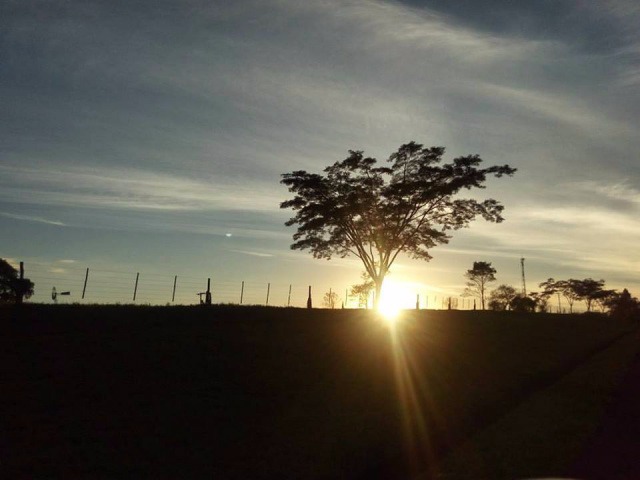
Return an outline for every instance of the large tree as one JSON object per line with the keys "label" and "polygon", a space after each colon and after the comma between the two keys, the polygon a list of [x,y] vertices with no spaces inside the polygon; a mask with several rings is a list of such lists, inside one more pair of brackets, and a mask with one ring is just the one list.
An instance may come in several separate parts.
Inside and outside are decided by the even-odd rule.
{"label": "large tree", "polygon": [[330,259],[334,254],[343,257],[354,255],[361,260],[367,273],[375,285],[375,301],[379,301],[383,280],[401,251],[416,259],[431,260],[430,249],[449,240],[451,231],[465,227],[480,214],[486,221],[501,222],[503,206],[493,198],[482,201],[455,196],[462,190],[483,188],[488,175],[499,177],[513,174],[516,170],[507,165],[480,168],[482,161],[478,154],[455,158],[451,163],[442,163],[444,147],[425,147],[412,141],[402,146],[387,159],[387,165],[377,166],[376,158],[366,157],[362,151],[350,151],[348,157],[324,169],[324,174],[309,173],[303,170],[283,174],[282,182],[294,194],[293,198],[281,203],[281,208],[292,208],[296,213],[285,225],[298,226],[291,249],[309,250],[315,258]]}
{"label": "large tree", "polygon": [[473,262],[473,268],[468,270],[465,274],[467,280],[465,290],[463,294],[465,296],[475,296],[480,298],[482,310],[485,310],[486,291],[489,283],[493,282],[497,279],[495,277],[496,269],[492,267],[490,262],[481,262]]}

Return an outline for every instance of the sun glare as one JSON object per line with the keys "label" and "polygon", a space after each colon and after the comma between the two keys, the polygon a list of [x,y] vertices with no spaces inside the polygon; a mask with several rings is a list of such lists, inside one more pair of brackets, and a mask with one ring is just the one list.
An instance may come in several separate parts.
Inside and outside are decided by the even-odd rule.
{"label": "sun glare", "polygon": [[408,308],[407,303],[408,299],[410,299],[412,295],[411,291],[399,283],[387,280],[385,280],[382,289],[380,299],[378,306],[378,311],[384,318],[388,322],[393,323],[397,320],[402,309]]}

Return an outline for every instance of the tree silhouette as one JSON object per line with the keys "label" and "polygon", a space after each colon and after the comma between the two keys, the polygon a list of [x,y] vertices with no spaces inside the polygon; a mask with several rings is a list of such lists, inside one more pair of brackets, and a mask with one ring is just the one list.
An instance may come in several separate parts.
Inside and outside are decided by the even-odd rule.
{"label": "tree silhouette", "polygon": [[351,287],[351,295],[358,297],[358,307],[368,307],[368,302],[370,294],[374,290],[375,286],[374,282],[371,280],[366,272],[363,272],[361,275],[362,283],[355,285]]}
{"label": "tree silhouette", "polygon": [[609,302],[610,312],[612,316],[625,319],[634,320],[638,320],[640,317],[640,302],[637,298],[632,296],[626,288],[620,293],[612,296]]}
{"label": "tree silhouette", "polygon": [[485,310],[485,301],[486,291],[488,283],[495,281],[495,277],[496,269],[492,267],[490,262],[473,262],[473,268],[465,272],[465,277],[468,279],[463,296],[475,296],[480,298],[482,310]]}
{"label": "tree silhouette", "polygon": [[599,308],[600,308],[601,312],[605,312],[609,308],[611,307],[612,302],[616,299],[619,294],[616,290],[612,289],[603,289],[598,292],[595,295],[594,301]]}
{"label": "tree silhouette", "polygon": [[339,297],[336,292],[332,291],[327,291],[329,292],[326,292],[323,298],[323,305],[327,308],[329,308],[334,309],[336,305],[337,305],[339,301]]}
{"label": "tree silhouette", "polygon": [[580,293],[579,280],[572,279],[566,280],[555,280],[552,278],[538,284],[543,290],[543,294],[548,296],[559,293],[565,298],[569,307],[569,313],[572,313],[574,303],[582,298]]}
{"label": "tree silhouette", "polygon": [[556,281],[552,277],[538,285],[543,289],[543,294],[548,296],[559,293],[565,298],[569,306],[569,312],[572,313],[573,306],[576,301],[584,301],[587,307],[587,312],[591,311],[594,303],[606,292],[603,288],[605,284],[605,280],[594,280],[590,278],[582,280],[577,279],[561,280]]}
{"label": "tree silhouette", "polygon": [[513,311],[518,312],[534,312],[536,305],[536,299],[520,294],[512,298],[510,302],[510,307]]}
{"label": "tree silhouette", "polygon": [[403,145],[388,158],[388,166],[376,166],[377,159],[364,156],[363,151],[351,151],[347,158],[324,169],[324,175],[309,173],[303,170],[283,174],[282,182],[295,197],[280,204],[281,208],[292,208],[296,213],[285,225],[297,225],[297,230],[293,237],[292,249],[309,250],[315,258],[330,259],[334,254],[343,257],[354,255],[361,260],[367,273],[375,285],[375,302],[379,301],[383,280],[399,254],[403,252],[416,259],[431,260],[430,249],[449,240],[451,231],[465,227],[480,214],[486,221],[501,222],[503,206],[493,198],[482,201],[454,197],[463,189],[483,188],[488,174],[498,177],[513,174],[516,170],[507,165],[479,168],[482,161],[478,154],[455,158],[451,163],[441,164],[444,147],[425,148],[414,142]]}
{"label": "tree silhouette", "polygon": [[572,279],[571,281],[576,293],[581,300],[585,301],[587,308],[587,312],[591,311],[593,303],[597,300],[599,295],[603,290],[605,284],[605,280],[593,280],[591,277],[583,280],[578,280]]}
{"label": "tree silhouette", "polygon": [[20,304],[24,298],[30,298],[34,292],[34,284],[29,279],[19,278],[17,270],[5,260],[0,257],[0,304],[10,304],[8,303]]}
{"label": "tree silhouette", "polygon": [[488,305],[489,309],[499,311],[504,311],[509,307],[511,302],[517,295],[516,289],[509,285],[504,284],[498,286],[490,293]]}

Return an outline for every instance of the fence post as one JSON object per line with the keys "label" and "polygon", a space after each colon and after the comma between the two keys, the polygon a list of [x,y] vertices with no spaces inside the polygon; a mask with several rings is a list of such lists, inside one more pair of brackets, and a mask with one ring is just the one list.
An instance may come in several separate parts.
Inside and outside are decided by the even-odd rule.
{"label": "fence post", "polygon": [[136,277],[134,289],[133,296],[133,301],[137,300],[136,299],[137,290],[139,277],[139,272],[137,272]]}
{"label": "fence post", "polygon": [[287,303],[287,306],[290,306],[290,302],[291,296],[292,285],[290,283],[289,288]]}
{"label": "fence post", "polygon": [[244,303],[243,302],[244,287],[245,283],[246,282],[242,281],[241,286],[240,300],[240,304]]}
{"label": "fence post", "polygon": [[177,281],[177,275],[175,276],[174,277],[173,291],[172,296],[172,302],[176,301],[175,300],[175,296]]}
{"label": "fence post", "polygon": [[212,297],[210,287],[210,278],[208,278],[207,281],[207,290],[205,293],[205,304],[207,305],[211,305],[212,301]]}
{"label": "fence post", "polygon": [[[16,302],[18,304],[22,304],[23,302],[24,288],[23,290],[22,285],[20,285],[20,288],[16,291],[17,295]],[[20,260],[19,265],[19,276],[20,280],[24,280],[24,262]]]}
{"label": "fence post", "polygon": [[307,304],[307,308],[310,309],[312,308],[312,303],[311,290],[311,286],[309,286],[308,289],[308,295]]}
{"label": "fence post", "polygon": [[270,286],[270,284],[269,282],[267,288],[266,305],[270,304],[269,303]]}
{"label": "fence post", "polygon": [[82,299],[86,298],[85,297],[85,295],[87,284],[89,272],[89,268],[87,266],[85,276],[83,289],[82,294]]}
{"label": "fence post", "polygon": [[420,299],[419,292],[416,297],[416,307],[415,305],[416,310],[419,310],[420,303]]}

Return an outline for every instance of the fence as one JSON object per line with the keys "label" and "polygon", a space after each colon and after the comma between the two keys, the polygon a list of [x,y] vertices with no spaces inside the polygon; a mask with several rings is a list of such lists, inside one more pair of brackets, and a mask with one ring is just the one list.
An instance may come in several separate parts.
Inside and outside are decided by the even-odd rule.
{"label": "fence", "polygon": [[[323,299],[326,293],[332,292],[337,295],[335,306],[339,309],[343,304],[347,309],[360,307],[358,298],[350,293],[351,285],[334,286],[312,282],[308,284],[235,280],[219,280],[216,276],[152,273],[101,268],[70,266],[54,267],[50,265],[26,264],[26,274],[35,284],[35,293],[29,301],[41,303],[99,303],[103,304],[126,303],[161,305],[197,305],[204,297],[209,279],[213,303],[306,307],[310,285],[312,290],[313,307],[324,307]],[[473,298],[454,297],[440,294],[431,294],[423,289],[419,291],[412,291],[403,296],[402,308],[415,308],[418,301],[419,308],[440,309],[474,309]],[[56,291],[56,299],[51,298],[54,286]],[[369,305],[373,304],[370,296]]]}

